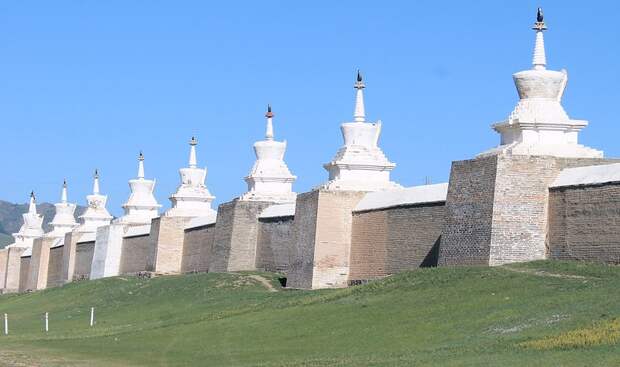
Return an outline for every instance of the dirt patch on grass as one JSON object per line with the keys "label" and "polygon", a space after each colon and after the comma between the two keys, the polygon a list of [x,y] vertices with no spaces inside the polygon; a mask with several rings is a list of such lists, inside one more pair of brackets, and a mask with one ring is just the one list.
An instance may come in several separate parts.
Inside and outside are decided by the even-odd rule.
{"label": "dirt patch on grass", "polygon": [[502,268],[509,271],[513,272],[526,274],[538,276],[543,277],[549,277],[567,279],[576,279],[580,280],[593,279],[595,278],[576,275],[556,273],[553,273],[541,270],[529,269],[522,269],[514,268],[507,266],[503,266]]}
{"label": "dirt patch on grass", "polygon": [[277,292],[277,289],[273,286],[271,282],[265,278],[259,275],[250,275],[249,277],[257,281],[263,285],[269,292]]}

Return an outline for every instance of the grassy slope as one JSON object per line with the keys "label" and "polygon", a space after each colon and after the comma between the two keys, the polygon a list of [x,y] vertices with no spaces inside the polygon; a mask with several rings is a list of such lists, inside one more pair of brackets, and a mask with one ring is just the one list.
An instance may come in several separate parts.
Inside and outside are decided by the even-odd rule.
{"label": "grassy slope", "polygon": [[[37,354],[48,360],[57,360],[59,365],[118,366],[144,365],[155,366],[373,366],[418,365],[477,366],[481,365],[526,366],[554,365],[571,366],[620,364],[620,347],[613,342],[584,347],[555,347],[545,350],[523,348],[519,343],[539,340],[612,319],[620,314],[620,267],[551,262],[538,262],[497,268],[438,268],[405,273],[364,286],[340,290],[271,292],[246,274],[202,274],[141,280],[134,278],[115,278],[74,284],[33,294],[0,296],[0,312],[10,313],[12,335],[0,338],[0,347],[12,353]],[[46,337],[41,331],[41,313],[49,310],[51,331]],[[91,305],[97,307],[97,326],[88,329],[88,310]],[[261,274],[276,285],[276,275]]]}

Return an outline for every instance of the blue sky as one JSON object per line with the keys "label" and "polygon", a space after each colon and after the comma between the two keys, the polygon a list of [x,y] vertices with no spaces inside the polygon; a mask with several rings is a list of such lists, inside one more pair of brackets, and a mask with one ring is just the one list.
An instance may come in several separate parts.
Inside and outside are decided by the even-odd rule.
{"label": "blue sky", "polygon": [[548,68],[569,70],[569,83],[563,104],[571,117],[590,120],[590,126],[581,133],[581,143],[605,150],[607,156],[620,156],[620,130],[616,107],[620,101],[619,2],[613,1],[429,1],[264,1],[257,2],[151,1],[4,1],[0,3],[0,129],[3,175],[0,184],[0,198],[23,203],[33,188],[41,200],[57,202],[62,179],[69,179],[71,200],[83,204],[91,188],[91,173],[97,166],[102,174],[102,191],[109,195],[108,209],[117,216],[128,194],[127,180],[135,176],[138,151],[144,150],[147,176],[157,178],[156,196],[165,207],[178,182],[178,168],[187,165],[188,138],[197,135],[199,164],[208,167],[207,185],[220,204],[246,191],[243,179],[253,164],[252,142],[263,137],[265,104],[273,104],[276,138],[289,140],[286,161],[298,180],[293,188],[302,193],[327,179],[322,164],[328,162],[342,143],[339,124],[352,118],[355,70],[360,67],[366,79],[366,106],[368,118],[383,120],[382,149],[397,165],[392,178],[406,186],[421,184],[428,175],[435,182],[448,180],[451,161],[469,158],[499,143],[489,124],[506,118],[518,100],[510,74],[530,67],[535,32],[530,30],[537,6],[543,6],[549,30],[546,34]]}

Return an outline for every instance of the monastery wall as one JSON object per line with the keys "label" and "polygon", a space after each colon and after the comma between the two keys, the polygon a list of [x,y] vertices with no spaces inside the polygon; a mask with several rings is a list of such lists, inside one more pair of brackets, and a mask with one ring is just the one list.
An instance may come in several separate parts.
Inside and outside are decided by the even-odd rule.
{"label": "monastery wall", "polygon": [[120,274],[133,274],[145,271],[152,271],[152,267],[154,254],[154,249],[152,246],[149,233],[130,237],[124,237],[122,243],[121,259],[120,264]]}
{"label": "monastery wall", "polygon": [[64,283],[63,278],[63,246],[57,246],[50,249],[46,288],[61,286]]}
{"label": "monastery wall", "polygon": [[165,273],[177,274],[181,272],[183,257],[183,253],[185,232],[184,230],[191,218],[183,217],[174,217],[162,216],[152,220],[151,224],[150,241],[151,251],[154,253],[148,257],[154,261],[147,267],[158,273]]}
{"label": "monastery wall", "polygon": [[76,244],[75,249],[75,262],[72,280],[80,280],[89,279],[90,277],[92,263],[95,247],[95,241],[91,241],[87,242],[80,242]]}
{"label": "monastery wall", "polygon": [[0,252],[0,294],[2,293],[5,283],[6,277],[6,273],[8,257],[8,249],[1,249]]}
{"label": "monastery wall", "polygon": [[20,288],[21,264],[21,255],[27,250],[24,248],[16,247],[12,247],[7,249],[8,250],[6,272],[5,286],[3,291],[4,293],[17,292]]}
{"label": "monastery wall", "polygon": [[256,270],[256,251],[258,236],[258,217],[261,211],[274,203],[257,201],[245,201],[236,199],[230,202],[222,204],[218,207],[214,243],[209,265],[209,271],[218,272],[237,271]]}
{"label": "monastery wall", "polygon": [[546,242],[548,223],[548,188],[564,168],[607,164],[615,161],[595,158],[561,158],[546,156],[515,156],[499,154],[498,155],[453,163],[446,206],[446,219],[439,252],[439,265],[499,265],[514,262],[537,260],[546,258]]}
{"label": "monastery wall", "polygon": [[259,228],[256,258],[256,268],[265,271],[286,273],[289,267],[290,255],[292,244],[295,239],[294,234],[294,216],[259,218]]}
{"label": "monastery wall", "polygon": [[620,209],[620,182],[608,182],[610,183],[557,187],[552,187],[550,191],[549,208],[549,240],[548,251],[550,259],[593,261],[614,264],[620,264]]}
{"label": "monastery wall", "polygon": [[437,264],[437,259],[441,234],[444,225],[445,215],[445,202],[436,202],[357,212],[353,212],[353,223],[349,280],[349,284],[357,284],[367,280],[378,278],[404,271]]}
{"label": "monastery wall", "polygon": [[20,266],[19,270],[20,274],[19,279],[19,292],[23,292],[27,290],[28,288],[28,284],[29,274],[30,268],[31,256],[25,256],[20,258]]}
{"label": "monastery wall", "polygon": [[201,226],[189,228],[184,230],[183,252],[181,270],[182,273],[195,272],[204,272],[208,271],[210,257],[215,236],[216,227],[215,222]]}

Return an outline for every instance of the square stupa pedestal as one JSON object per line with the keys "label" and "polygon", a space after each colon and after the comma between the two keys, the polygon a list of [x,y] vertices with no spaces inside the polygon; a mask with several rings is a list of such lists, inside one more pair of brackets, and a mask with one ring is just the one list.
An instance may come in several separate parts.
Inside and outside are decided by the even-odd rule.
{"label": "square stupa pedestal", "polygon": [[547,257],[547,239],[549,186],[564,168],[614,163],[614,160],[598,158],[563,158],[547,156],[512,155],[500,154],[481,157],[452,163],[446,206],[446,219],[441,239],[438,264],[442,266],[449,265],[498,265],[544,259]]}
{"label": "square stupa pedestal", "polygon": [[352,220],[352,210],[367,193],[360,191],[340,191],[319,189],[297,195],[294,225],[295,240],[291,253],[291,259],[287,276],[287,287],[310,289],[347,287],[350,264],[349,260],[351,248]]}

